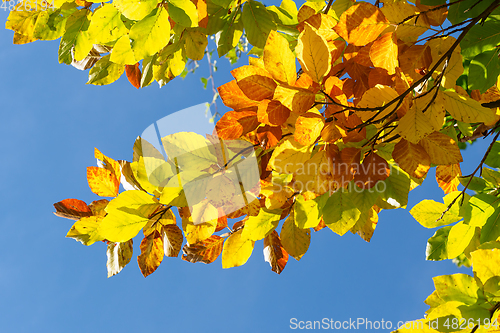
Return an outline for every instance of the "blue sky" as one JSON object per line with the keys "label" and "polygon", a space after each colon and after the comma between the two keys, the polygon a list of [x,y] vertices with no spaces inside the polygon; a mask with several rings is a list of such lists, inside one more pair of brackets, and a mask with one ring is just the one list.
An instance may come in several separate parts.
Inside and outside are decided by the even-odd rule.
{"label": "blue sky", "polygon": [[[276,275],[262,257],[262,241],[256,243],[254,253],[245,266],[225,270],[221,268],[220,259],[209,265],[188,263],[178,259],[166,258],[156,272],[147,278],[142,277],[136,261],[140,240],[136,239],[132,262],[117,276],[106,278],[106,246],[102,242],[87,247],[65,236],[73,222],[53,216],[53,203],[66,198],[76,198],[89,202],[98,198],[89,189],[86,180],[86,167],[96,165],[93,153],[94,146],[112,158],[131,160],[133,140],[153,122],[171,113],[212,99],[211,90],[203,90],[199,77],[208,75],[205,59],[195,75],[189,75],[183,80],[178,78],[161,89],[155,84],[143,90],[134,89],[123,77],[111,86],[99,87],[86,85],[87,73],[57,62],[58,42],[38,42],[21,46],[12,45],[13,33],[2,28],[0,32],[0,131],[2,146],[0,212],[0,332],[77,332],[110,330],[131,332],[148,330],[162,332],[290,332],[290,319],[307,320],[366,318],[371,321],[390,320],[394,322],[421,318],[428,307],[422,302],[434,289],[431,277],[438,275],[471,271],[457,268],[452,262],[425,262],[426,241],[435,232],[419,225],[406,210],[383,211],[370,244],[351,234],[341,237],[326,229],[312,235],[312,244],[300,263],[291,258],[282,275]],[[435,182],[433,169],[424,185],[409,193],[409,209],[424,198],[440,200],[443,195]],[[479,142],[471,149],[464,151],[463,173],[468,174],[473,170],[486,150],[487,142]],[[215,79],[218,86],[231,80],[227,60],[220,60]],[[5,22],[8,14],[0,10],[0,21]],[[219,102],[219,110],[228,110]]]}

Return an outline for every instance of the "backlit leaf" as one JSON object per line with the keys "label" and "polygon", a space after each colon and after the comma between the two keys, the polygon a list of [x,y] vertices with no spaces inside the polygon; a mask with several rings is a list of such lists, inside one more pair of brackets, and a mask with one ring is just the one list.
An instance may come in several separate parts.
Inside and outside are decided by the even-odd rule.
{"label": "backlit leaf", "polygon": [[468,123],[481,122],[488,123],[495,120],[495,111],[489,108],[482,107],[480,103],[469,97],[463,96],[459,94],[453,89],[444,91],[444,103],[447,111],[457,120]]}
{"label": "backlit leaf", "polygon": [[131,238],[129,241],[121,243],[109,243],[107,247],[107,266],[108,278],[117,274],[129,263],[132,257],[133,251],[133,241]]}
{"label": "backlit leaf", "polygon": [[168,11],[173,21],[185,27],[197,27],[199,22],[198,17],[198,12],[197,8],[193,2],[184,0],[168,0]]}
{"label": "backlit leaf", "polygon": [[229,82],[217,88],[219,94],[223,102],[227,107],[231,108],[236,111],[257,107],[258,103],[248,98],[239,87],[235,79]]}
{"label": "backlit leaf", "polygon": [[307,24],[306,24],[303,31],[299,36],[296,51],[297,57],[302,67],[303,71],[307,73],[315,82],[320,83],[323,77],[329,72],[331,64],[331,54],[329,50],[325,39],[315,31]]}
{"label": "backlit leaf", "polygon": [[291,214],[285,221],[283,225],[280,233],[281,239],[282,244],[285,250],[293,257],[297,260],[300,260],[307,251],[309,247],[311,238],[310,231],[308,228],[303,229],[296,226],[293,214]]}
{"label": "backlit leaf", "polygon": [[156,8],[158,4],[158,0],[114,0],[113,5],[128,19],[137,21],[141,20],[149,14]]}
{"label": "backlit leaf", "polygon": [[76,199],[65,199],[61,201],[54,204],[56,211],[54,214],[60,217],[77,220],[82,217],[92,216],[93,214],[91,210],[86,203],[80,200]]}
{"label": "backlit leaf", "polygon": [[132,45],[136,60],[140,60],[153,55],[162,49],[169,42],[170,36],[170,25],[168,12],[162,7],[154,10],[145,17],[133,25],[130,31],[130,38],[133,40]]}
{"label": "backlit leaf", "polygon": [[98,60],[89,72],[89,79],[87,84],[100,85],[106,85],[114,82],[120,78],[124,71],[125,67],[124,65],[116,64],[110,61],[110,55],[107,55]]}
{"label": "backlit leaf", "polygon": [[146,237],[142,240],[140,245],[141,253],[138,257],[138,263],[141,271],[145,278],[152,273],[158,268],[162,261],[164,256],[163,243],[163,239],[161,235],[156,231],[155,232]]}
{"label": "backlit leaf", "polygon": [[430,168],[430,157],[422,146],[414,144],[403,139],[395,145],[392,156],[397,164],[404,170],[412,176],[417,178],[421,178],[425,176]]}
{"label": "backlit leaf", "polygon": [[281,174],[290,174],[302,168],[304,162],[308,160],[311,156],[312,146],[303,146],[301,145],[293,139],[287,138],[279,144],[279,146],[275,149],[271,158],[269,164],[274,170]]}
{"label": "backlit leaf", "polygon": [[443,190],[445,194],[452,192],[457,190],[457,186],[461,183],[458,178],[462,175],[459,164],[453,164],[449,165],[438,165],[436,168],[436,179],[439,185]]}
{"label": "backlit leaf", "polygon": [[283,85],[279,85],[275,90],[273,99],[279,102],[286,107],[291,111],[299,114],[303,113],[309,110],[313,105],[315,101],[315,94],[311,91],[307,89],[296,87]]}
{"label": "backlit leaf", "polygon": [[245,223],[245,227],[243,231],[242,237],[255,241],[262,239],[269,235],[277,226],[281,218],[280,212],[275,212],[262,209],[257,216],[250,216]]}
{"label": "backlit leaf", "polygon": [[245,95],[252,100],[259,101],[272,98],[277,85],[276,84],[268,72],[256,66],[247,65],[238,68],[231,71],[231,73],[236,80],[238,85]]}
{"label": "backlit leaf", "polygon": [[182,231],[176,224],[171,224],[163,226],[161,234],[163,238],[163,247],[164,255],[168,257],[177,257],[182,247],[183,240],[183,236]]}
{"label": "backlit leaf", "polygon": [[321,132],[324,126],[324,117],[318,113],[312,112],[307,112],[300,115],[297,119],[295,126],[294,139],[299,143],[305,146],[312,145],[317,139],[321,134]]}
{"label": "backlit leaf", "polygon": [[187,57],[193,60],[202,60],[205,54],[205,49],[208,44],[207,36],[199,30],[195,29],[186,29],[185,34],[185,41],[186,53]]}
{"label": "backlit leaf", "polygon": [[359,218],[360,212],[351,199],[349,193],[343,189],[339,189],[331,195],[323,209],[323,218],[326,226],[336,233],[342,236],[354,226]]}
{"label": "backlit leaf", "polygon": [[416,102],[401,119],[397,128],[398,133],[405,139],[411,143],[414,144],[418,143],[419,141],[431,133],[435,131],[431,124],[429,118],[418,108]]}
{"label": "backlit leaf", "polygon": [[101,8],[96,9],[92,17],[90,25],[88,29],[89,38],[96,43],[104,44],[115,41],[120,37],[128,32],[128,30],[121,18],[121,13],[111,4],[104,4]]}
{"label": "backlit leaf", "polygon": [[433,132],[433,133],[421,140],[419,144],[424,148],[430,157],[431,163],[439,165],[447,165],[459,163],[463,161],[460,151],[456,142],[451,138],[445,134],[438,132]]}
{"label": "backlit leaf", "polygon": [[253,45],[261,49],[265,47],[266,41],[271,30],[277,30],[272,15],[267,10],[264,5],[256,1],[250,0],[245,2],[243,9],[242,19],[248,40]]}
{"label": "backlit leaf", "polygon": [[278,274],[282,272],[286,265],[288,261],[288,254],[283,247],[280,240],[278,233],[274,231],[264,238],[264,257],[265,261],[269,263],[272,270]]}
{"label": "backlit leaf", "polygon": [[449,210],[443,215],[447,208],[445,204],[431,200],[422,200],[410,210],[410,214],[423,226],[427,228],[434,228],[453,223],[458,221],[463,219]]}
{"label": "backlit leaf", "polygon": [[87,217],[83,217],[76,221],[69,231],[66,236],[68,238],[72,238],[78,241],[87,246],[91,245],[97,241],[100,241],[104,239],[98,232],[98,228],[103,218],[104,217],[98,216],[91,216]]}
{"label": "backlit leaf", "polygon": [[263,59],[266,69],[272,76],[275,80],[287,83],[292,86],[295,83],[297,74],[296,75],[295,57],[289,47],[289,43],[281,34],[276,31],[272,30],[269,34],[266,44],[263,51]]}
{"label": "backlit leaf", "polygon": [[97,167],[87,167],[87,178],[89,186],[94,193],[100,196],[113,197],[118,196],[119,186],[119,181],[116,177],[114,173],[106,169]]}
{"label": "backlit leaf", "polygon": [[203,241],[197,243],[191,244],[186,244],[183,249],[183,254],[182,259],[193,263],[200,262],[207,264],[214,262],[219,256],[222,253],[223,249],[224,238],[216,235],[213,235]]}
{"label": "backlit leaf", "polygon": [[236,267],[245,264],[251,255],[254,247],[255,242],[245,237],[242,237],[243,230],[239,230],[234,233],[230,235],[224,244],[222,254],[222,267],[227,268]]}
{"label": "backlit leaf", "polygon": [[377,39],[372,45],[370,49],[370,58],[374,66],[381,68],[386,69],[389,75],[395,74],[395,68],[399,65],[398,60],[398,48],[396,42],[394,33],[386,33]]}
{"label": "backlit leaf", "polygon": [[232,140],[240,138],[243,135],[253,130],[257,127],[259,123],[257,117],[257,113],[252,111],[230,111],[225,113],[221,119],[217,122],[216,127],[217,133],[219,137],[224,140]]}
{"label": "backlit leaf", "polygon": [[141,72],[139,68],[139,63],[134,64],[136,65],[126,65],[125,69],[126,75],[129,81],[135,88],[139,89],[141,86]]}

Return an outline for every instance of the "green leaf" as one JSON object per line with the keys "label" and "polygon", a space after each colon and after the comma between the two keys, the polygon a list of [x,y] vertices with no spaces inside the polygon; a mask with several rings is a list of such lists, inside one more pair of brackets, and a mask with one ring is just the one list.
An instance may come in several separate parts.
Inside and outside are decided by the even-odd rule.
{"label": "green leaf", "polygon": [[120,12],[124,16],[129,19],[137,21],[141,20],[147,16],[156,8],[158,4],[158,0],[114,0],[113,4]]}
{"label": "green leaf", "polygon": [[349,185],[350,198],[351,198],[353,202],[360,212],[360,216],[359,219],[360,223],[364,224],[368,219],[370,215],[370,211],[380,195],[380,193],[376,191],[370,190],[371,189],[362,190],[351,182]]}
{"label": "green leaf", "polygon": [[340,16],[355,3],[356,2],[354,2],[350,0],[335,0],[329,10],[329,15],[333,16],[335,19],[339,20]]}
{"label": "green leaf", "polygon": [[173,21],[174,21],[184,27],[198,27],[198,12],[196,6],[191,1],[181,0],[168,0],[168,11]]}
{"label": "green leaf", "polygon": [[306,228],[314,228],[319,224],[321,217],[320,206],[319,208],[318,200],[308,200],[306,201],[302,195],[297,195],[294,206],[294,219],[296,226],[303,229]]}
{"label": "green leaf", "polygon": [[268,12],[264,5],[256,1],[251,0],[244,3],[242,19],[249,43],[259,48],[264,48],[268,36],[271,30],[276,30],[276,24],[274,23],[272,15]]}
{"label": "green leaf", "polygon": [[289,0],[283,0],[279,7],[271,6],[267,7],[267,10],[272,13],[276,22],[282,25],[287,25],[294,26],[298,24],[298,12],[295,1]]}
{"label": "green leaf", "polygon": [[103,4],[105,5],[97,9],[92,17],[90,25],[88,29],[89,38],[95,43],[104,44],[116,41],[117,39],[126,34],[128,30],[123,21],[121,13],[111,4]]}
{"label": "green leaf", "polygon": [[213,0],[209,2],[208,3],[212,2],[217,5],[226,9],[230,7],[235,1],[236,0]]}
{"label": "green leaf", "polygon": [[227,21],[223,27],[221,33],[216,35],[217,50],[219,57],[222,57],[235,47],[238,43],[243,33],[243,22],[241,19],[241,10],[235,10],[229,17]]}
{"label": "green leaf", "polygon": [[469,181],[470,177],[459,177],[459,182],[460,180],[461,185],[465,187],[468,183],[468,189],[469,189],[476,192],[483,192],[488,190],[489,186],[483,178],[476,177],[472,177],[472,179],[469,184]]}
{"label": "green leaf", "polygon": [[500,208],[497,203],[496,209],[486,221],[481,230],[480,242],[483,243],[490,241],[495,241],[499,239],[500,235]]}
{"label": "green leaf", "polygon": [[464,220],[454,225],[450,230],[448,236],[448,240],[446,246],[446,251],[449,259],[454,258],[462,254],[469,244],[474,236],[475,227],[464,223]]}
{"label": "green leaf", "polygon": [[482,176],[488,183],[492,185],[492,187],[496,188],[500,187],[500,172],[487,168],[483,168],[482,171]]}
{"label": "green leaf", "polygon": [[360,216],[360,212],[351,198],[351,194],[343,189],[339,189],[330,196],[323,209],[323,218],[326,225],[334,232],[342,236],[355,225]]}
{"label": "green leaf", "polygon": [[150,14],[140,21],[133,25],[130,31],[130,38],[133,40],[132,47],[137,61],[153,55],[159,51],[165,46],[167,45],[170,39],[170,27],[169,16],[166,10],[162,7],[151,12]]}
{"label": "green leaf", "polygon": [[497,78],[500,74],[500,61],[498,57],[498,50],[491,50],[479,54],[472,59],[469,68],[469,78],[468,82],[470,91],[471,90],[479,89],[482,94],[488,89],[496,84]]}
{"label": "green leaf", "polygon": [[410,178],[408,174],[397,166],[391,164],[391,175],[385,180],[377,183],[373,189],[381,194],[376,203],[380,208],[385,209],[403,208],[406,207],[408,200],[408,196],[410,188]]}
{"label": "green leaf", "polygon": [[125,66],[123,65],[112,63],[110,60],[110,55],[107,55],[96,62],[96,63],[89,72],[89,79],[87,84],[100,85],[106,85],[116,81],[119,77],[123,74]]}
{"label": "green leaf", "polygon": [[153,80],[154,80],[153,75],[153,65],[156,59],[156,55],[149,57],[143,59],[142,66],[142,70],[143,70],[141,78],[141,86],[142,88],[150,85]]}
{"label": "green leaf", "polygon": [[449,21],[453,24],[459,23],[468,18],[476,17],[483,12],[486,8],[492,4],[494,0],[484,0],[479,2],[476,0],[466,0],[455,4],[449,7],[448,15],[447,17]]}
{"label": "green leaf", "polygon": [[74,47],[74,59],[77,61],[83,60],[89,53],[93,46],[93,41],[89,38],[88,29],[90,25],[90,20],[92,15],[92,11],[85,9],[81,9],[70,16],[66,22],[66,31],[61,39],[58,56],[59,60],[59,63],[65,63],[69,65],[72,63],[73,57],[71,53],[72,48]]}
{"label": "green leaf", "polygon": [[256,241],[264,238],[268,235],[278,226],[281,216],[281,211],[269,211],[265,209],[260,209],[258,216],[250,216],[246,222],[243,231],[242,237],[247,238],[253,241]]}
{"label": "green leaf", "polygon": [[116,242],[124,242],[129,240],[136,236],[139,231],[147,224],[149,217],[160,205],[153,197],[142,191],[134,190],[130,190],[121,193],[114,199],[110,201],[106,208],[107,214],[102,221],[98,230],[101,236],[109,241]]}
{"label": "green leaf", "polygon": [[299,228],[294,220],[294,214],[290,214],[283,224],[280,235],[281,241],[284,248],[289,254],[297,260],[300,260],[302,256],[306,253],[309,247],[311,237],[309,229]]}
{"label": "green leaf", "polygon": [[484,163],[488,165],[488,166],[496,168],[500,168],[500,141],[496,141],[493,145]]}
{"label": "green leaf", "polygon": [[41,11],[38,16],[33,33],[36,38],[40,40],[53,40],[57,39],[63,35],[66,22],[68,18],[75,9],[68,12],[67,10],[63,12],[61,9],[54,11],[53,10],[47,11]]}
{"label": "green leaf", "polygon": [[447,209],[447,205],[431,200],[422,200],[410,210],[410,214],[423,226],[427,228],[434,228],[456,222],[462,219],[461,217],[453,213],[449,210],[443,215],[443,212]]}
{"label": "green leaf", "polygon": [[104,240],[104,237],[101,236],[98,231],[98,228],[103,218],[104,217],[98,216],[92,216],[88,217],[83,217],[76,221],[69,231],[66,236],[68,238],[72,238],[80,242],[85,245],[89,246],[98,241]]}
{"label": "green leaf", "polygon": [[469,31],[461,42],[461,53],[464,58],[472,59],[480,53],[496,49],[497,45],[500,44],[500,21],[495,18],[488,18],[484,24],[477,24]]}
{"label": "green leaf", "polygon": [[437,230],[435,234],[430,238],[429,238],[426,249],[426,260],[438,261],[441,260],[448,259],[447,246],[448,236],[452,226],[447,226]]}

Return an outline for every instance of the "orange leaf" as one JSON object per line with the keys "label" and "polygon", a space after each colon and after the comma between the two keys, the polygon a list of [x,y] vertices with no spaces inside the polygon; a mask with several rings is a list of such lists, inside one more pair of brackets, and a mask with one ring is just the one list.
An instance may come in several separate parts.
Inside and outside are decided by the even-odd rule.
{"label": "orange leaf", "polygon": [[88,217],[93,215],[91,210],[86,203],[80,200],[76,199],[65,199],[61,201],[54,204],[56,211],[54,214],[60,217],[76,220],[80,219],[82,217]]}
{"label": "orange leaf", "polygon": [[398,65],[398,49],[397,45],[395,41],[395,37],[394,33],[390,32],[383,35],[376,40],[371,47],[369,52],[370,58],[376,68],[377,67],[382,68],[387,70],[389,75],[395,74],[395,69]]}
{"label": "orange leaf", "polygon": [[376,185],[377,181],[382,181],[388,178],[390,174],[390,169],[387,161],[374,152],[370,152],[364,159],[356,173],[354,177],[355,184],[360,188],[365,189],[369,189]]}
{"label": "orange leaf", "polygon": [[106,169],[112,172],[119,181],[121,178],[121,170],[120,163],[113,159],[108,157],[103,154],[96,148],[94,148],[94,155],[95,157],[98,161],[98,166]]}
{"label": "orange leaf", "polygon": [[299,10],[297,15],[299,23],[300,22],[302,22],[306,20],[312,16],[316,14],[316,10],[306,5],[303,5]]}
{"label": "orange leaf", "polygon": [[206,0],[191,0],[195,5],[197,8],[199,24],[200,27],[205,28],[207,27],[208,21],[207,5]]}
{"label": "orange leaf", "polygon": [[126,65],[125,68],[126,75],[129,81],[132,85],[138,89],[141,87],[141,76],[142,76],[141,72],[139,68],[139,63],[134,64],[136,65]]}
{"label": "orange leaf", "polygon": [[276,88],[276,90],[273,99],[278,101],[293,112],[300,114],[305,112],[309,110],[313,105],[315,101],[315,94],[312,92],[306,89],[296,87],[281,85]]}
{"label": "orange leaf", "polygon": [[224,211],[222,207],[219,207],[218,210],[218,216],[217,225],[215,231],[216,232],[220,231],[227,227],[227,216]]}
{"label": "orange leaf", "polygon": [[456,164],[446,165],[438,165],[436,168],[436,179],[440,188],[442,188],[445,194],[447,194],[451,192],[456,191],[458,186],[460,182],[458,178],[462,175],[460,167],[460,164]]}
{"label": "orange leaf", "polygon": [[158,268],[162,261],[164,256],[163,241],[162,236],[156,231],[143,238],[140,245],[141,253],[138,257],[138,263],[142,274],[146,277],[152,273]]}
{"label": "orange leaf", "polygon": [[333,143],[341,138],[342,138],[342,134],[338,126],[332,122],[330,122],[326,124],[321,132],[321,136],[324,141],[327,142]]}
{"label": "orange leaf", "polygon": [[218,257],[221,253],[223,249],[224,238],[216,235],[213,235],[203,241],[197,243],[191,244],[186,244],[183,249],[183,254],[182,259],[193,263],[200,262],[207,264],[214,262]]}
{"label": "orange leaf", "polygon": [[242,110],[250,110],[254,108],[256,109],[257,103],[247,97],[239,87],[235,79],[217,88],[219,94],[223,102],[227,107],[231,108],[235,111]]}
{"label": "orange leaf", "polygon": [[177,257],[182,247],[183,239],[183,234],[181,229],[175,224],[169,224],[162,227],[163,247],[164,255],[168,257]]}
{"label": "orange leaf", "polygon": [[447,7],[443,7],[437,10],[428,11],[434,8],[438,6],[429,6],[420,4],[420,0],[417,0],[415,3],[416,7],[422,12],[429,11],[429,12],[423,13],[422,14],[423,17],[430,25],[435,26],[439,26],[443,24],[446,19],[448,13],[448,9]]}
{"label": "orange leaf", "polygon": [[283,124],[288,118],[290,114],[290,110],[282,105],[280,102],[276,101],[266,100],[262,100],[259,104],[257,113],[258,121],[271,126],[279,126]]}
{"label": "orange leaf", "polygon": [[264,238],[264,257],[266,262],[268,262],[271,266],[271,270],[279,274],[283,271],[287,263],[289,255],[285,250],[282,245],[278,234],[274,229],[273,232]]}
{"label": "orange leaf", "polygon": [[402,138],[395,146],[392,155],[396,163],[405,171],[412,176],[416,178],[421,178],[425,176],[430,168],[430,157],[422,146],[409,142]]}
{"label": "orange leaf", "polygon": [[368,79],[368,84],[370,88],[374,87],[378,84],[380,84],[388,86],[393,86],[394,84],[394,75],[389,75],[387,70],[382,68],[374,68],[369,72]]}
{"label": "orange leaf", "polygon": [[[417,80],[421,78],[424,71],[428,70],[432,62],[431,49],[426,45],[413,45],[412,47],[404,49],[400,52],[399,59],[400,68],[405,74],[410,76],[412,80]],[[419,72],[415,72],[418,68]]]}
{"label": "orange leaf", "polygon": [[334,181],[338,185],[337,188],[343,187],[347,185],[350,181],[354,179],[354,176],[357,170],[359,170],[360,152],[359,148],[350,147],[344,148],[339,154],[337,146],[333,145],[328,145],[326,151],[327,155],[330,160],[332,164],[332,168],[331,168]]}
{"label": "orange leaf", "polygon": [[281,139],[282,135],[282,131],[280,127],[272,127],[268,125],[264,125],[266,126],[259,127],[256,134],[259,141],[264,149],[268,149],[277,145]]}
{"label": "orange leaf", "polygon": [[231,73],[236,80],[239,87],[248,98],[255,101],[259,101],[272,98],[277,85],[270,74],[266,71],[256,66],[247,65],[234,69]]}
{"label": "orange leaf", "polygon": [[243,135],[253,130],[257,127],[259,123],[257,117],[257,113],[250,111],[242,111],[238,112],[234,111],[230,111],[225,113],[221,119],[217,122],[216,127],[217,133],[220,139],[227,140],[231,140],[239,138]]}
{"label": "orange leaf", "polygon": [[295,57],[289,47],[289,43],[281,34],[273,30],[269,34],[266,44],[263,51],[263,59],[266,69],[272,76],[275,80],[287,83],[292,86],[295,83],[297,74],[296,73]]}
{"label": "orange leaf", "polygon": [[324,126],[324,119],[322,115],[312,112],[308,112],[298,117],[296,122],[294,135],[294,139],[302,145],[307,146],[313,144],[320,135],[322,130]]}
{"label": "orange leaf", "polygon": [[434,132],[429,135],[420,141],[419,143],[426,151],[430,157],[431,163],[439,165],[447,165],[459,163],[463,161],[459,148],[456,142],[450,137],[445,134],[438,132]]}
{"label": "orange leaf", "polygon": [[89,186],[92,192],[100,196],[114,197],[118,195],[119,187],[119,181],[113,173],[109,170],[103,168],[97,167],[87,167],[87,178]]}
{"label": "orange leaf", "polygon": [[322,229],[326,228],[326,225],[323,219],[323,217],[322,217],[318,225],[314,228],[312,229],[316,232]]}
{"label": "orange leaf", "polygon": [[385,17],[380,9],[373,5],[368,3],[363,2],[354,5],[342,14],[338,23],[334,29],[341,37],[349,43],[358,46],[363,46],[377,39],[380,34],[389,26],[389,22]]}

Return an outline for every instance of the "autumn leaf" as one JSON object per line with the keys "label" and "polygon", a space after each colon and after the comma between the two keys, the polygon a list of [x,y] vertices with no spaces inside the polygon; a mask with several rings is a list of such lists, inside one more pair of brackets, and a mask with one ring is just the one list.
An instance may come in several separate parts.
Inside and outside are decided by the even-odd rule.
{"label": "autumn leaf", "polygon": [[438,132],[434,132],[422,140],[418,143],[423,147],[430,157],[431,163],[439,165],[446,165],[459,163],[463,161],[459,148],[455,141],[451,138],[445,134]]}
{"label": "autumn leaf", "polygon": [[338,23],[334,29],[341,37],[349,43],[358,46],[363,46],[377,39],[380,34],[389,26],[389,23],[380,9],[373,5],[368,3],[362,2],[351,7],[342,14]]}
{"label": "autumn leaf", "polygon": [[290,114],[290,109],[283,106],[280,102],[272,100],[264,100],[259,103],[257,113],[258,121],[265,124],[272,126],[279,126],[283,124],[288,118]]}
{"label": "autumn leaf", "polygon": [[231,73],[236,80],[239,87],[248,98],[255,101],[259,101],[272,98],[277,85],[270,74],[266,71],[256,66],[247,65],[238,68],[231,71]]}
{"label": "autumn leaf", "polygon": [[296,49],[297,57],[303,69],[315,82],[320,83],[325,75],[329,72],[331,63],[331,54],[328,48],[327,43],[323,36],[320,35],[316,32],[307,24],[306,24],[303,31],[299,36]]}
{"label": "autumn leaf", "polygon": [[193,263],[200,262],[207,264],[214,262],[219,256],[222,253],[223,249],[224,238],[216,235],[213,235],[203,241],[192,244],[186,244],[183,249],[183,254],[182,259],[186,261]]}
{"label": "autumn leaf", "polygon": [[447,194],[457,190],[458,185],[460,184],[459,177],[462,176],[459,164],[453,164],[449,165],[438,165],[436,168],[436,179],[440,188],[442,188],[445,194]]}
{"label": "autumn leaf", "polygon": [[141,253],[138,257],[138,263],[142,274],[146,277],[152,273],[158,268],[161,263],[163,259],[164,254],[163,243],[163,239],[161,235],[156,230],[155,232],[146,237],[142,240],[140,245]]}
{"label": "autumn leaf", "polygon": [[107,247],[107,266],[108,278],[117,274],[130,262],[132,257],[133,251],[133,241],[131,238],[129,241],[121,243],[109,243]]}
{"label": "autumn leaf", "polygon": [[279,85],[275,90],[273,100],[279,101],[280,103],[291,111],[300,114],[305,112],[309,110],[313,105],[315,101],[315,94],[309,90],[298,87],[295,87],[283,85]]}
{"label": "autumn leaf", "polygon": [[119,181],[114,174],[110,171],[106,169],[98,167],[87,167],[87,178],[89,186],[94,193],[100,196],[113,197],[118,196],[119,186]]}
{"label": "autumn leaf", "polygon": [[392,156],[397,164],[404,170],[414,177],[419,178],[425,177],[425,176],[430,168],[430,157],[422,146],[412,143],[403,139],[395,145]]}
{"label": "autumn leaf", "polygon": [[245,95],[238,85],[236,80],[233,80],[217,88],[219,94],[223,102],[227,107],[231,108],[235,111],[246,110],[251,111],[258,106],[257,102],[252,100]]}
{"label": "autumn leaf", "polygon": [[254,247],[255,242],[247,238],[242,236],[243,230],[239,230],[231,234],[225,242],[223,247],[222,254],[222,267],[227,268],[236,267],[245,264],[251,255]]}
{"label": "autumn leaf", "polygon": [[105,240],[99,233],[98,228],[103,218],[104,217],[98,216],[90,216],[88,217],[83,217],[76,221],[69,231],[66,236],[68,238],[72,238],[78,241],[87,246],[91,245],[97,241]]}
{"label": "autumn leaf", "polygon": [[309,229],[304,229],[297,227],[295,223],[293,213],[285,220],[280,233],[283,247],[287,252],[289,254],[297,260],[300,260],[307,251],[309,247],[311,238]]}
{"label": "autumn leaf", "polygon": [[370,58],[372,62],[375,67],[379,67],[387,70],[389,75],[395,74],[395,70],[398,65],[398,48],[396,42],[394,33],[387,33],[375,40],[370,49]]}
{"label": "autumn leaf", "polygon": [[141,86],[141,72],[139,68],[139,63],[134,64],[136,65],[126,65],[125,68],[125,72],[127,77],[129,81],[135,88],[139,89]]}
{"label": "autumn leaf", "polygon": [[269,263],[272,270],[278,274],[282,272],[286,265],[288,261],[288,254],[283,247],[280,240],[278,233],[274,231],[264,238],[264,257],[265,261]]}
{"label": "autumn leaf", "polygon": [[321,134],[321,132],[324,126],[324,118],[321,114],[314,112],[307,112],[300,115],[297,119],[295,127],[294,138],[297,142],[305,146],[312,145],[317,139]]}
{"label": "autumn leaf", "polygon": [[293,173],[298,170],[302,167],[303,163],[309,159],[311,155],[312,147],[310,146],[303,146],[293,139],[289,138],[285,138],[285,140],[281,142],[275,150],[268,164],[279,173]]}
{"label": "autumn leaf", "polygon": [[374,152],[370,152],[364,159],[360,165],[354,177],[354,183],[360,188],[365,189],[369,189],[375,186],[377,182],[382,181],[388,178],[390,174],[390,169],[387,161]]}
{"label": "autumn leaf", "polygon": [[296,73],[295,58],[291,50],[290,50],[288,41],[279,33],[273,30],[269,34],[263,52],[263,59],[266,69],[275,80],[287,83],[287,84],[292,85],[295,83],[297,75]]}
{"label": "autumn leaf", "polygon": [[176,224],[171,224],[163,226],[161,234],[163,238],[164,255],[168,257],[177,257],[182,247],[183,240],[183,236],[182,231]]}
{"label": "autumn leaf", "polygon": [[255,241],[262,239],[269,235],[277,226],[281,218],[280,214],[278,212],[262,209],[257,216],[250,216],[245,223],[245,227],[243,231],[242,237]]}
{"label": "autumn leaf", "polygon": [[405,139],[410,142],[414,144],[418,143],[422,139],[436,130],[433,127],[429,118],[418,108],[416,102],[413,107],[400,119],[397,129],[398,133]]}
{"label": "autumn leaf", "polygon": [[54,204],[56,211],[54,214],[60,217],[76,220],[80,219],[81,217],[85,217],[92,216],[93,213],[86,203],[80,200],[76,199],[65,199],[61,201]]}

